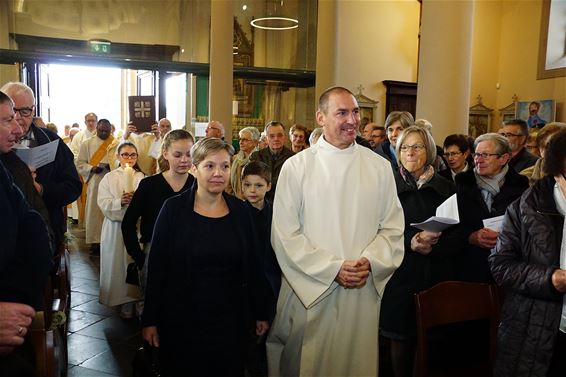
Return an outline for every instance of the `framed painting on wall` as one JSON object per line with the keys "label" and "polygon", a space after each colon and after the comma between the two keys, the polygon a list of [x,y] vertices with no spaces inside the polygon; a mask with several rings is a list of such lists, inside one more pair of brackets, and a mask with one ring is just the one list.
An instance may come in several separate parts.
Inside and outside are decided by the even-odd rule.
{"label": "framed painting on wall", "polygon": [[541,27],[540,31],[539,50],[537,79],[543,79],[557,77],[566,76],[566,1],[562,0],[542,0],[542,6]]}
{"label": "framed painting on wall", "polygon": [[526,121],[528,125],[529,129],[540,129],[547,123],[555,121],[555,100],[546,100],[524,101],[520,101],[516,103],[516,108],[515,117]]}

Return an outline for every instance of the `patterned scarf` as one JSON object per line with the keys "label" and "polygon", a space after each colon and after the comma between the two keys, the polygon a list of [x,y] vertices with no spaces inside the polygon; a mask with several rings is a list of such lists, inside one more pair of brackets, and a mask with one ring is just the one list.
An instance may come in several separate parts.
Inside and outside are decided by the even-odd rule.
{"label": "patterned scarf", "polygon": [[429,165],[424,168],[424,170],[417,180],[405,167],[401,166],[400,169],[400,173],[405,182],[412,188],[417,188],[418,191],[421,187],[425,184],[431,180],[434,175],[434,169],[432,165]]}
{"label": "patterned scarf", "polygon": [[490,213],[493,202],[494,197],[500,192],[500,189],[503,185],[505,180],[505,176],[508,172],[509,166],[505,165],[499,173],[492,177],[479,176],[475,168],[474,170],[475,178],[485,203]]}

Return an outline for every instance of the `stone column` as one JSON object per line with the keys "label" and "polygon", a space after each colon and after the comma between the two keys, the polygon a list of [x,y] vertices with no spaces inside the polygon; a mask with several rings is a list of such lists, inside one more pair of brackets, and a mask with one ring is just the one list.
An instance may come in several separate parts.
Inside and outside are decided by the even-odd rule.
{"label": "stone column", "polygon": [[231,142],[232,138],[232,111],[233,77],[233,52],[232,50],[234,22],[233,2],[230,0],[212,0],[211,5],[210,53],[209,108],[209,120],[215,120],[219,121],[224,125],[226,133],[225,138],[226,142]]}
{"label": "stone column", "polygon": [[419,57],[417,103],[416,116],[430,121],[433,126],[433,134],[437,144],[441,144],[447,135],[455,133],[468,134],[468,115],[470,102],[472,45],[472,37],[474,5],[474,1],[449,1],[423,0],[422,7],[420,51]]}

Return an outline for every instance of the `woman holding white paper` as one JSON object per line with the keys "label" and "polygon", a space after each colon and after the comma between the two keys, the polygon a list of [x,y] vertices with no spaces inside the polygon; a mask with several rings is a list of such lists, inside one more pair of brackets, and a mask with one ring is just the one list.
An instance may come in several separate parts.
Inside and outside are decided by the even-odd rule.
{"label": "woman holding white paper", "polygon": [[99,299],[101,303],[110,306],[122,305],[121,310],[121,316],[125,318],[132,318],[134,311],[133,303],[140,299],[139,287],[125,283],[127,267],[133,261],[126,252],[121,230],[121,224],[124,214],[139,183],[144,176],[137,166],[137,149],[133,143],[126,141],[119,145],[117,149],[117,157],[120,162],[120,167],[110,172],[101,180],[98,191],[97,203],[104,215],[101,237],[100,284],[100,294]]}
{"label": "woman holding white paper", "polygon": [[452,182],[434,172],[432,164],[436,157],[436,148],[434,140],[428,131],[420,127],[412,126],[403,130],[396,144],[399,167],[395,172],[398,196],[404,211],[405,225],[405,255],[402,263],[387,284],[382,301],[380,325],[381,335],[391,340],[392,365],[395,377],[412,376],[415,345],[416,322],[415,317],[414,294],[452,277],[451,251],[456,249],[457,238],[451,236],[454,230],[450,228],[441,233],[437,233],[418,229],[409,224],[423,222],[436,213],[437,207],[454,194],[455,188]]}
{"label": "woman holding white paper", "polygon": [[[528,179],[520,175],[507,165],[511,157],[511,149],[506,138],[496,133],[489,133],[479,136],[475,141],[474,168],[457,175],[455,179],[457,191],[460,220],[459,230],[462,237],[461,251],[457,261],[457,280],[485,283],[493,283],[487,260],[491,250],[495,246],[499,233],[495,230],[485,226],[484,220],[492,224],[497,224],[497,217],[504,215],[505,211],[528,187]],[[490,225],[496,229],[497,225]]]}

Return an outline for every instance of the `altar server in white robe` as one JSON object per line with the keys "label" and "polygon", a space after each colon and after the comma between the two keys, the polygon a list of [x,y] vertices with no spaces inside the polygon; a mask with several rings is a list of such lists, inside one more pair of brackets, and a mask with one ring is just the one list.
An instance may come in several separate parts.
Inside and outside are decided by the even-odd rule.
{"label": "altar server in white robe", "polygon": [[274,203],[271,241],[283,274],[276,316],[267,342],[269,376],[376,376],[378,372],[378,328],[381,297],[386,283],[403,259],[403,239],[404,221],[402,209],[397,197],[395,183],[389,162],[366,148],[354,143],[360,120],[358,104],[353,94],[345,88],[335,87],[327,90],[321,96],[316,117],[318,123],[323,127],[324,135],[314,146],[288,159],[283,166],[279,179]]}
{"label": "altar server in white robe", "polygon": [[[104,176],[110,171],[109,159],[109,151],[113,145],[114,139],[111,133],[111,125],[109,121],[105,119],[99,119],[97,127],[96,135],[86,140],[81,144],[79,153],[76,163],[77,169],[87,187],[86,193],[85,224],[85,242],[91,245],[91,252],[96,253],[99,251],[100,238],[102,224],[104,217],[97,204],[98,188],[100,182]],[[111,158],[115,158],[112,154]]]}
{"label": "altar server in white robe", "polygon": [[[125,283],[127,266],[134,261],[126,252],[121,230],[122,219],[130,202],[134,192],[144,175],[139,169],[136,164],[138,156],[137,150],[134,144],[126,141],[118,145],[117,156],[120,162],[120,166],[103,177],[99,186],[97,202],[104,215],[104,220],[102,226],[100,260],[100,303],[110,306],[120,305],[134,302],[140,299],[139,287]],[[133,307],[125,306],[121,312],[123,316],[131,316]]]}

